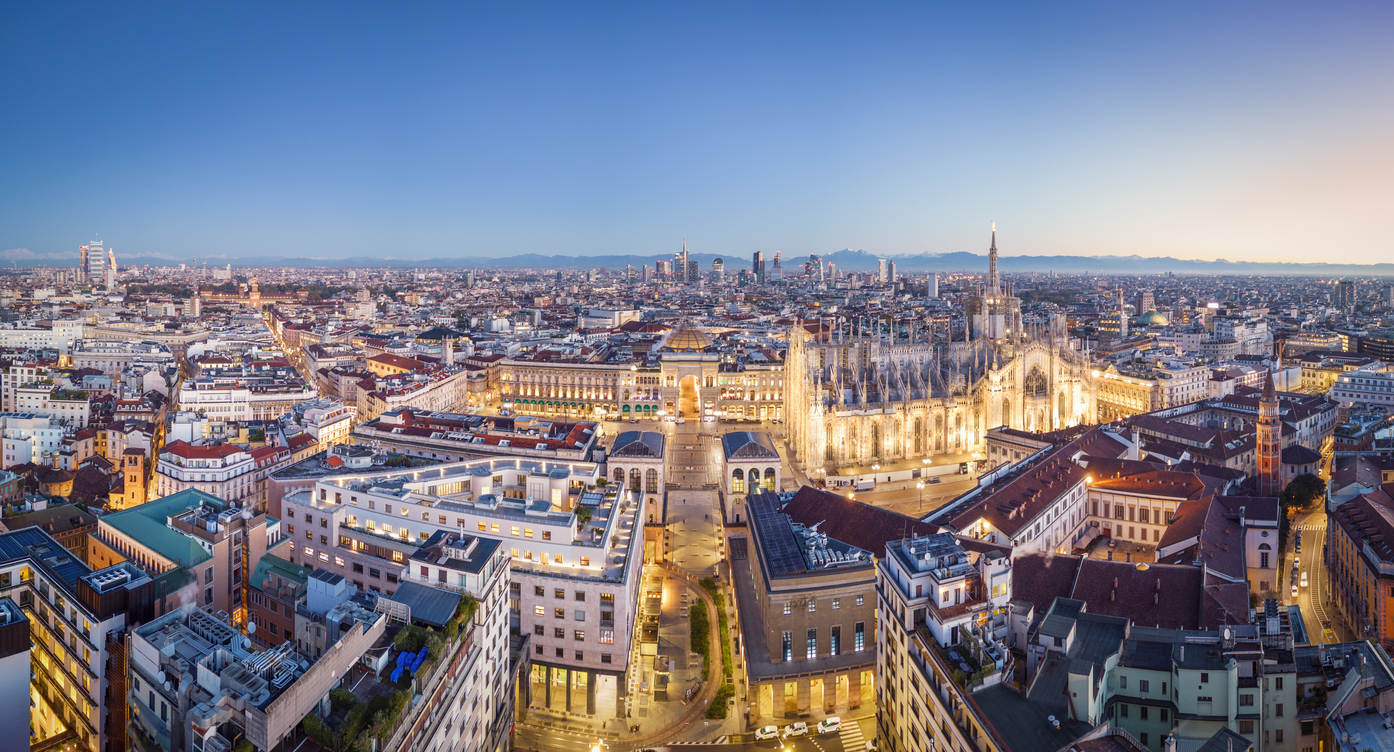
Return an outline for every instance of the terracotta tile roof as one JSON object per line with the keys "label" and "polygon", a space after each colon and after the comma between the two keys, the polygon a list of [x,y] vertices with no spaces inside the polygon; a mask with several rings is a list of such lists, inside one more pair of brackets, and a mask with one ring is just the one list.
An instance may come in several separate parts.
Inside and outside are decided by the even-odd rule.
{"label": "terracotta tile roof", "polygon": [[1176,629],[1200,629],[1203,623],[1204,573],[1201,567],[1100,560],[1089,558],[1081,562],[1078,576],[1070,597],[1087,603],[1087,612],[1129,618],[1137,625]]}
{"label": "terracotta tile roof", "polygon": [[1209,484],[1200,476],[1168,469],[1165,464],[1146,461],[1111,459],[1089,459],[1088,470],[1092,477],[1091,486],[1123,493],[1131,493],[1161,498],[1196,499],[1213,492],[1213,488],[1224,484],[1212,480]]}
{"label": "terracotta tile roof", "polygon": [[1072,458],[1082,452],[1081,447],[1097,445],[1102,431],[1093,430],[1048,454],[1030,465],[1014,472],[989,488],[974,503],[955,514],[946,524],[957,530],[966,530],[979,520],[985,520],[996,530],[1010,537],[1014,537],[1069,490],[1080,484],[1089,473]]}
{"label": "terracotta tile roof", "polygon": [[176,440],[165,445],[161,452],[172,454],[187,459],[200,459],[223,458],[243,451],[235,446],[226,443],[218,444],[200,445],[196,446],[182,440]]}
{"label": "terracotta tile roof", "polygon": [[1080,557],[1043,554],[1031,554],[1016,559],[1011,571],[1012,597],[1033,603],[1038,610],[1045,611],[1057,597],[1070,597],[1081,561]]}
{"label": "terracotta tile roof", "polygon": [[878,557],[885,557],[885,543],[913,535],[926,536],[939,531],[938,527],[892,511],[848,499],[840,495],[809,486],[803,486],[781,510],[795,522],[809,526],[823,522],[820,530],[828,532],[842,542],[871,552]]}

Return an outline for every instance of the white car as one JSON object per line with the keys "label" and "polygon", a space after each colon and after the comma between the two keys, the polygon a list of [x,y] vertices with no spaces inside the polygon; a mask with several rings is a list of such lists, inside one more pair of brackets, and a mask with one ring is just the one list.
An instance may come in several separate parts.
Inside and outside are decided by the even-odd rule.
{"label": "white car", "polygon": [[1293,584],[1291,587],[1291,597],[1295,600],[1299,594],[1299,590],[1297,585]]}
{"label": "white car", "polygon": [[808,732],[808,726],[806,722],[798,722],[785,727],[784,734],[786,737],[790,737],[806,735]]}
{"label": "white car", "polygon": [[838,731],[841,725],[841,718],[835,716],[826,718],[817,724],[817,733],[822,734],[830,733]]}
{"label": "white car", "polygon": [[865,746],[865,752],[877,752],[878,748],[878,739],[871,739],[866,741]]}
{"label": "white car", "polygon": [[687,419],[681,417],[676,419],[676,424],[685,424],[686,420]]}
{"label": "white car", "polygon": [[774,739],[778,737],[779,733],[779,727],[774,725],[758,728],[755,732],[755,738],[757,741]]}
{"label": "white car", "polygon": [[1293,562],[1293,566],[1295,569],[1300,567],[1300,556],[1294,556]]}
{"label": "white car", "polygon": [[1306,572],[1302,572],[1301,577],[1301,587],[1304,588],[1308,587],[1308,577]]}

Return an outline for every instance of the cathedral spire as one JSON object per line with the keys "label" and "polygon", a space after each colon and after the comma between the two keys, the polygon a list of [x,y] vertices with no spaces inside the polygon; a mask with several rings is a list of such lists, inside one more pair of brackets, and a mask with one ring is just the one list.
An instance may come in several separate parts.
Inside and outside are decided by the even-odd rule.
{"label": "cathedral spire", "polygon": [[988,294],[992,297],[998,297],[1000,293],[999,282],[999,278],[997,266],[997,251],[995,241],[995,221],[991,226],[991,243],[989,255]]}

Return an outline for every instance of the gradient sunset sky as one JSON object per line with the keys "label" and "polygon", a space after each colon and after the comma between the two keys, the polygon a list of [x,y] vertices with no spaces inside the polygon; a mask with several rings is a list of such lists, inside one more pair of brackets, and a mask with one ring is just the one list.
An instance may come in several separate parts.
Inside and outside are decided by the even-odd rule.
{"label": "gradient sunset sky", "polygon": [[1140,255],[1239,260],[1372,262],[1394,260],[1394,3],[1234,2],[989,3],[493,3],[5,3],[0,13],[0,252],[73,253],[96,233],[127,256],[497,257],[531,252],[568,255],[672,253],[685,235],[693,252],[826,254],[847,247],[885,254],[985,250],[988,225],[995,220],[1005,255]]}

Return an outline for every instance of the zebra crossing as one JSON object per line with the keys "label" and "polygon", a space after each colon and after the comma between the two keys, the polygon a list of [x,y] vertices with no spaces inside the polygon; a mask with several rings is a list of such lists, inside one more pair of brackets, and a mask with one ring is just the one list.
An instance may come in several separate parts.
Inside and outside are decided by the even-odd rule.
{"label": "zebra crossing", "polygon": [[854,721],[849,722],[844,722],[840,730],[840,737],[842,741],[844,752],[864,752],[865,742],[865,738],[860,723]]}

